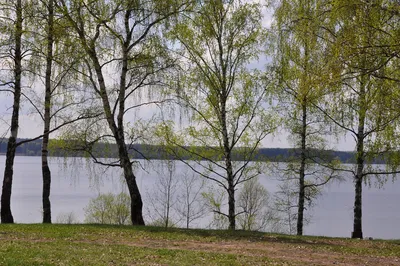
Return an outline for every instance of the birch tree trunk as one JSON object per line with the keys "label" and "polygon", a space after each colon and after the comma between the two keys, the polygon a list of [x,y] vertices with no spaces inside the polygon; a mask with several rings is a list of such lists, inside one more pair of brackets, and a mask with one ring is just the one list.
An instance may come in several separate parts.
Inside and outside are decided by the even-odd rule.
{"label": "birch tree trunk", "polygon": [[54,4],[53,0],[49,0],[48,7],[48,16],[47,49],[46,62],[45,85],[45,91],[44,114],[44,127],[42,143],[42,166],[43,188],[42,194],[43,214],[43,223],[51,223],[51,204],[50,200],[51,180],[51,172],[48,163],[48,147],[50,126],[51,114],[51,102],[52,86],[51,82],[52,70],[53,57],[54,31]]}
{"label": "birch tree trunk", "polygon": [[13,176],[13,169],[17,143],[16,142],[18,134],[21,91],[22,65],[22,36],[23,32],[22,27],[23,20],[22,9],[22,0],[16,0],[16,7],[15,38],[14,68],[14,90],[13,94],[14,98],[13,103],[11,123],[11,134],[8,141],[7,147],[6,160],[2,190],[1,201],[1,223],[14,223],[13,216],[11,210],[11,199]]}

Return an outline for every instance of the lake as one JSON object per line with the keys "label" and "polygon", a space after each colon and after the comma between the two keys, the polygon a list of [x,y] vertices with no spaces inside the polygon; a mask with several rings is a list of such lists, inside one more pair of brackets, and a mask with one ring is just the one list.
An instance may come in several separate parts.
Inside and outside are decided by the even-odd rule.
{"label": "lake", "polygon": [[[95,197],[100,193],[108,192],[119,193],[125,188],[121,181],[121,171],[116,168],[108,169],[93,167],[92,163],[80,158],[50,158],[50,165],[52,176],[52,184],[51,197],[53,222],[62,213],[73,212],[79,222],[84,222],[84,208],[88,203],[90,199]],[[354,198],[353,185],[351,179],[340,183],[333,183],[324,188],[323,194],[317,199],[316,204],[312,211],[313,215],[311,223],[304,228],[304,234],[346,237],[351,236],[353,217],[353,202]],[[400,239],[400,182],[388,181],[381,189],[365,186],[363,192],[363,229],[365,237],[388,239]],[[18,223],[41,223],[41,198],[42,188],[41,161],[40,157],[34,157],[16,156],[14,170],[14,180],[12,194],[12,209],[14,220]],[[146,197],[155,185],[159,175],[155,170],[145,171],[140,167],[135,170],[139,187],[144,198],[144,205],[148,204]],[[271,194],[277,190],[278,181],[269,176],[260,175],[259,180]],[[182,162],[177,162],[177,172],[188,172],[187,167]],[[0,156],[0,169],[2,177],[4,170],[5,156]],[[150,166],[157,168],[158,161],[149,164],[141,161],[146,169]]]}

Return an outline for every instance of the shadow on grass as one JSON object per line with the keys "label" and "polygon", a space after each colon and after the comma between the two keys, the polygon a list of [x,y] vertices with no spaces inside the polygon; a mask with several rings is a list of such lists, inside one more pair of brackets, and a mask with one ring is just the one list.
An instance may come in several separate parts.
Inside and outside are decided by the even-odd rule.
{"label": "shadow on grass", "polygon": [[[59,236],[64,236],[69,237],[86,230],[93,231],[88,233],[97,234],[96,230],[105,230],[125,232],[130,234],[141,233],[145,233],[154,234],[155,238],[170,240],[179,240],[181,235],[186,239],[197,240],[204,237],[206,242],[231,241],[240,241],[274,243],[280,243],[295,244],[311,246],[328,246],[338,248],[347,245],[353,241],[359,241],[346,238],[337,238],[317,236],[300,236],[260,232],[237,230],[236,231],[228,230],[196,229],[170,228],[147,226],[113,225],[93,224],[56,224],[52,225],[36,224],[16,224],[12,225],[0,225],[0,234],[10,234],[40,231]],[[372,240],[376,243],[380,242],[400,245],[400,240]],[[16,231],[13,229],[17,229],[13,226],[19,227]]]}
{"label": "shadow on grass", "polygon": [[332,240],[345,240],[345,238],[331,238],[315,236],[300,236],[270,233],[253,231],[235,230],[236,231],[228,230],[202,229],[169,228],[149,226],[126,226],[90,224],[91,225],[85,225],[96,228],[119,228],[125,230],[138,231],[161,234],[177,234],[186,235],[189,237],[196,237],[213,238],[218,241],[239,240],[243,241],[256,242],[286,243],[291,244],[318,245],[340,245],[327,240],[327,239]]}

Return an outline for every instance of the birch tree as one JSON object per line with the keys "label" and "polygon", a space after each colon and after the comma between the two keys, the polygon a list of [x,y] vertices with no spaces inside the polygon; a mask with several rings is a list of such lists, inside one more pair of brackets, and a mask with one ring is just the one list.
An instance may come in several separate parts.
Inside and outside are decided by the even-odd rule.
{"label": "birch tree", "polygon": [[5,77],[2,77],[2,86],[4,90],[11,93],[13,97],[12,113],[10,127],[10,136],[7,144],[6,161],[4,173],[1,200],[1,223],[13,223],[14,219],[11,212],[11,199],[13,176],[13,170],[15,154],[16,150],[19,124],[19,117],[21,100],[22,88],[23,60],[27,54],[27,50],[23,39],[25,27],[24,22],[26,8],[28,8],[29,1],[24,2],[20,0],[15,1],[2,1],[1,9],[2,39],[1,55],[3,71]]}
{"label": "birch tree", "polygon": [[[213,211],[229,219],[229,229],[236,229],[236,216],[240,214],[236,212],[235,199],[235,193],[237,186],[256,176],[260,173],[259,164],[251,162],[261,142],[274,128],[273,119],[266,111],[262,103],[266,98],[268,93],[261,81],[259,73],[255,70],[249,70],[248,65],[252,60],[256,60],[261,48],[264,34],[261,23],[262,18],[259,5],[230,0],[231,1],[212,0],[199,2],[194,11],[190,16],[183,18],[170,33],[171,38],[176,41],[176,45],[180,48],[177,52],[181,58],[181,72],[175,85],[177,89],[176,96],[180,105],[190,113],[190,126],[183,128],[177,132],[172,132],[171,124],[166,122],[159,133],[174,148],[170,150],[178,156],[179,150],[191,155],[191,162],[183,160],[190,168],[203,177],[214,182],[227,193],[228,203],[227,213],[224,209]],[[240,158],[240,162],[234,160]]]}
{"label": "birch tree", "polygon": [[[8,39],[3,37],[2,52],[3,66],[10,66],[14,74],[14,81],[6,81],[13,79],[5,72],[10,72],[10,69],[2,69],[4,85],[10,87],[4,90],[10,92],[14,95],[13,110],[11,121],[11,133],[3,183],[2,202],[2,222],[9,223],[14,222],[11,210],[12,170],[16,147],[37,139],[43,138],[42,157],[43,183],[43,222],[51,222],[50,207],[50,172],[47,161],[47,146],[50,134],[64,126],[87,117],[93,117],[92,109],[88,112],[81,107],[79,108],[80,112],[68,110],[68,116],[61,117],[66,114],[66,109],[74,105],[84,105],[85,99],[73,102],[65,98],[72,99],[71,94],[59,96],[58,105],[51,102],[51,98],[57,87],[66,86],[64,82],[67,71],[58,71],[58,77],[54,81],[52,66],[55,57],[51,49],[55,41],[54,20],[55,15],[52,6],[53,1],[31,1],[13,2],[4,1],[2,8],[2,25],[4,34],[8,33]],[[31,107],[43,119],[45,126],[44,133],[29,139],[17,141],[17,136],[19,124],[19,115],[23,99],[27,107]],[[37,95],[38,80],[42,80],[46,89],[44,100]],[[70,69],[70,60],[64,56],[64,60],[60,60],[57,66],[67,66],[62,69]],[[59,121],[50,128],[50,120],[57,116]],[[46,65],[45,74],[41,75],[42,65]],[[28,82],[36,86],[22,85]],[[71,49],[64,49],[61,53],[67,54],[66,50]],[[38,25],[46,25],[43,30]],[[42,113],[41,106],[45,109]]]}
{"label": "birch tree", "polygon": [[327,136],[333,135],[331,131],[332,127],[325,118],[323,114],[314,106],[321,103],[325,93],[330,93],[322,89],[330,83],[329,74],[331,70],[330,58],[326,51],[330,39],[326,39],[326,25],[328,21],[326,1],[280,1],[275,10],[274,17],[275,21],[274,28],[276,36],[275,41],[276,52],[274,56],[275,70],[279,88],[279,103],[285,124],[285,128],[291,133],[290,138],[296,149],[285,170],[279,169],[279,174],[284,179],[290,179],[287,184],[296,184],[298,192],[297,215],[297,235],[303,235],[303,224],[306,201],[311,201],[313,198],[306,195],[315,195],[311,191],[328,183],[335,176],[335,172],[324,166],[322,162],[326,162],[329,158],[324,150],[328,149]]}
{"label": "birch tree", "polygon": [[[336,63],[341,70],[338,76],[331,76],[339,82],[339,86],[333,86],[329,88],[332,94],[325,99],[325,105],[330,107],[320,109],[339,127],[354,138],[355,144],[355,157],[356,164],[352,167],[344,170],[353,176],[355,189],[354,208],[354,216],[352,238],[363,238],[362,221],[362,195],[363,183],[370,183],[372,177],[381,184],[387,180],[390,174],[399,173],[399,162],[398,154],[399,144],[398,139],[399,135],[398,128],[400,114],[398,106],[399,102],[398,67],[397,48],[398,40],[395,33],[398,28],[397,19],[392,12],[388,12],[388,7],[395,5],[392,1],[353,1],[333,1],[331,7],[331,26],[330,31],[335,41],[332,45],[330,54],[336,58]],[[385,161],[387,167],[381,167],[373,164],[376,159]]]}
{"label": "birch tree", "polygon": [[[33,39],[32,48],[32,58],[33,64],[31,64],[29,75],[32,76],[37,84],[34,92],[28,95],[30,103],[43,122],[43,134],[33,139],[42,138],[42,168],[43,188],[42,193],[43,215],[43,223],[51,223],[51,206],[50,202],[51,178],[51,172],[48,163],[48,150],[50,134],[59,130],[64,127],[82,120],[100,116],[99,111],[92,107],[92,97],[89,97],[73,69],[77,67],[80,61],[78,47],[71,42],[71,37],[66,28],[65,21],[55,9],[54,0],[39,0],[32,9],[29,21],[33,25],[32,32]],[[37,90],[40,86],[44,88],[44,93],[42,94]]]}
{"label": "birch tree", "polygon": [[[118,148],[118,161],[109,163],[101,160],[92,155],[95,162],[109,166],[122,168],[131,199],[131,220],[133,225],[144,225],[142,211],[143,203],[132,167],[129,153],[132,147],[127,140],[136,140],[141,137],[136,135],[127,126],[128,120],[127,116],[135,109],[158,102],[159,101],[151,99],[141,102],[133,101],[146,95],[151,95],[150,87],[161,85],[160,75],[172,64],[165,50],[165,44],[160,36],[161,23],[177,14],[187,7],[186,2],[176,1],[101,1],[59,0],[57,6],[69,22],[70,29],[75,33],[76,43],[81,46],[85,56],[84,62],[87,66],[81,69],[81,73],[89,81],[95,95],[99,98],[103,111],[104,117],[86,123],[81,138],[86,143],[87,151],[97,142],[111,140],[115,142]],[[103,136],[98,134],[104,132]]]}

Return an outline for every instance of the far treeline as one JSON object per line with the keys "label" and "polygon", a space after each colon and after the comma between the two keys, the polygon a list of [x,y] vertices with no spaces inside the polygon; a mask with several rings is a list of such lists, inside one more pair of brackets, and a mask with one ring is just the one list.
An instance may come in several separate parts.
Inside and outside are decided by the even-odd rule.
{"label": "far treeline", "polygon": [[[156,145],[138,144],[132,144],[129,152],[131,159],[144,159],[179,160],[181,159],[190,160],[193,155],[189,152],[185,155],[179,157],[175,157],[168,152],[165,147]],[[253,158],[254,161],[279,162],[289,162],[300,152],[298,149],[290,148],[259,148]],[[66,150],[61,148],[57,145],[61,140],[49,140],[50,146],[49,155],[55,157],[90,157],[90,154],[83,150],[79,151],[73,150]],[[118,150],[117,145],[105,143],[96,143],[92,149],[93,156],[100,158],[118,158]],[[16,155],[21,156],[40,156],[42,151],[42,139],[27,142],[17,147],[16,151]],[[312,152],[317,154],[324,153],[332,160],[338,160],[342,162],[351,164],[355,163],[355,156],[354,152],[338,151],[332,151],[316,150]],[[0,142],[0,154],[5,154],[7,150],[7,140],[3,138]],[[237,153],[233,152],[233,160],[239,161],[244,159],[240,156],[240,152]],[[381,164],[385,162],[382,160],[377,160],[373,163]],[[28,139],[18,139],[18,141],[25,141]],[[196,147],[200,150],[205,148]]]}
{"label": "far treeline", "polygon": [[[294,213],[297,234],[302,235],[307,215],[306,210],[323,186],[332,181],[351,177],[354,182],[354,213],[352,238],[363,238],[362,221],[362,191],[364,184],[373,179],[382,184],[400,172],[400,6],[397,0],[269,0],[255,1],[233,0],[98,0],[0,0],[0,97],[8,103],[2,114],[4,135],[9,134],[5,151],[6,158],[1,198],[1,223],[14,223],[11,207],[14,159],[18,152],[41,154],[43,223],[51,223],[51,170],[48,163],[48,154],[64,155],[73,151],[91,158],[99,166],[119,167],[122,171],[130,199],[130,222],[134,225],[145,225],[142,196],[133,167],[135,157],[174,158],[185,164],[195,177],[222,191],[205,195],[217,220],[222,217],[230,230],[236,230],[238,221],[257,219],[254,210],[246,204],[239,206],[240,191],[247,188],[246,196],[256,196],[259,186],[255,181],[265,170],[263,159],[284,160],[287,164],[278,164],[276,170],[281,178],[280,191],[297,199],[289,203],[282,198]],[[28,116],[33,117],[43,125],[42,133],[25,140],[18,139],[19,130]],[[293,149],[269,149],[267,138],[284,132]],[[335,152],[335,141],[343,138],[354,139],[353,153]],[[103,157],[117,157],[111,162]],[[384,162],[384,166],[373,163]]]}

